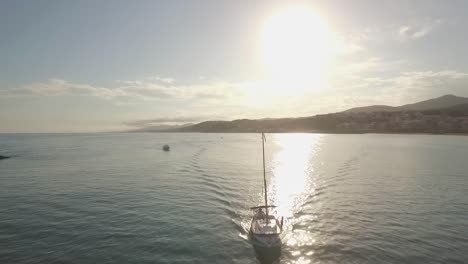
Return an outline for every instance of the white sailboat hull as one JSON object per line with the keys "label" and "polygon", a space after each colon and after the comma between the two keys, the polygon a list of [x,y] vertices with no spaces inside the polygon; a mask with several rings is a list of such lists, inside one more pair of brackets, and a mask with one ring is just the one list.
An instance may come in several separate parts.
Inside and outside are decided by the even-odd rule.
{"label": "white sailboat hull", "polygon": [[251,223],[250,234],[251,240],[256,246],[267,247],[267,248],[280,247],[282,243],[281,238],[282,227],[282,223],[276,218],[272,215],[264,215],[257,212],[254,216]]}
{"label": "white sailboat hull", "polygon": [[271,235],[265,235],[251,234],[251,240],[254,245],[259,247],[268,248],[277,248],[281,247],[282,243],[281,239],[279,234]]}

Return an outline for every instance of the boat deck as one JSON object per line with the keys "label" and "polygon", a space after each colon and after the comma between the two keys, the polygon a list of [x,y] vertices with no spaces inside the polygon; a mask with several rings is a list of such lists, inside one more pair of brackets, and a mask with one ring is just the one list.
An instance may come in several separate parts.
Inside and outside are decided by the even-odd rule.
{"label": "boat deck", "polygon": [[257,217],[252,221],[251,230],[253,234],[262,234],[266,235],[271,234],[277,234],[281,233],[281,229],[279,224],[277,220],[274,216],[269,215],[268,219]]}

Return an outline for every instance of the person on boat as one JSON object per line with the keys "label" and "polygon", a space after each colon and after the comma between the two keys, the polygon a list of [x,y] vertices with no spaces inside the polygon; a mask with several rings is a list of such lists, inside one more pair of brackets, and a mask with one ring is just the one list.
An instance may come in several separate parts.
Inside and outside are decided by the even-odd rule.
{"label": "person on boat", "polygon": [[265,218],[266,216],[264,212],[263,213],[263,209],[259,209],[258,216],[259,214],[259,218]]}

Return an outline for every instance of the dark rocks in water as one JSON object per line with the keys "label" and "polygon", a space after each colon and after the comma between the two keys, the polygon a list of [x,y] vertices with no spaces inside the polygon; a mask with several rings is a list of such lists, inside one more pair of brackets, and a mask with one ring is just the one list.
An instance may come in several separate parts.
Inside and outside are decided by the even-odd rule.
{"label": "dark rocks in water", "polygon": [[169,144],[168,146],[167,144],[163,146],[163,150],[165,151],[169,151],[170,149]]}
{"label": "dark rocks in water", "polygon": [[10,158],[10,156],[6,156],[0,155],[0,160],[6,159]]}

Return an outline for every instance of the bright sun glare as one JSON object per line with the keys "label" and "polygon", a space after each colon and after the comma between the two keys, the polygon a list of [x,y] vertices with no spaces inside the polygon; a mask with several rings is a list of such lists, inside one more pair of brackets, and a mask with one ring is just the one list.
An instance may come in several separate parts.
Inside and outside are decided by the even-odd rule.
{"label": "bright sun glare", "polygon": [[325,71],[330,57],[330,32],[326,25],[314,11],[307,7],[303,6],[296,6],[281,10],[269,17],[264,25],[262,35],[262,50],[264,61],[273,81],[278,84],[280,90],[292,92],[301,92],[318,90],[322,88]]}

